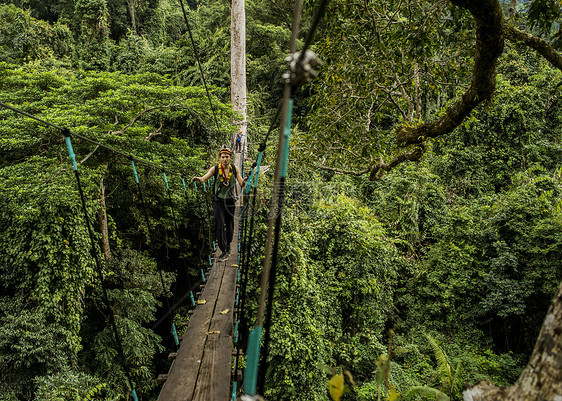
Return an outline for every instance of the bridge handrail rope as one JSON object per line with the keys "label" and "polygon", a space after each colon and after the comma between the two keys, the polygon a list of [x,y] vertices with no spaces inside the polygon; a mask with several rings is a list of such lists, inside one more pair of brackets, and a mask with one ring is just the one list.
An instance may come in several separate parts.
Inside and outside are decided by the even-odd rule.
{"label": "bridge handrail rope", "polygon": [[[210,253],[216,251],[216,247],[215,240],[213,236],[211,236],[212,230],[211,207],[211,203],[213,195],[212,190],[213,192],[213,185],[209,182],[206,186],[204,181],[203,185],[205,196],[205,203],[207,210],[207,218],[209,230],[209,238],[213,238],[213,240],[209,241]],[[212,178],[214,183],[214,175]],[[206,191],[208,187],[209,191]]]}
{"label": "bridge handrail rope", "polygon": [[[274,178],[274,184],[269,218],[268,231],[265,247],[265,254],[260,289],[260,293],[256,323],[249,336],[247,350],[247,362],[244,374],[244,393],[251,396],[256,396],[257,392],[256,388],[258,377],[258,372],[260,353],[260,345],[263,328],[263,323],[270,271],[272,236],[274,226],[276,222],[276,213],[279,202],[279,189],[276,184],[279,180],[280,171],[285,139],[284,130],[287,120],[286,111],[288,107],[293,85],[286,83],[284,89],[283,101],[281,105],[281,125],[277,155],[277,163]],[[290,45],[290,50],[291,54],[295,53],[297,34],[300,23],[302,4],[302,0],[296,0],[294,9],[293,24]]]}
{"label": "bridge handrail rope", "polygon": [[[201,213],[202,219],[205,223],[201,223],[199,231],[198,240],[201,238],[203,230],[202,226],[204,225],[208,227],[207,221],[203,217],[201,202],[199,200],[199,192],[197,186],[197,181],[193,181],[196,194],[197,203],[199,204],[199,209]],[[198,258],[200,262],[201,271],[203,271],[204,264],[202,256],[203,247],[199,247],[200,249]],[[188,197],[187,188],[184,177],[181,178],[187,204],[189,202]],[[209,239],[211,234],[209,227],[208,237]],[[208,220],[208,214],[207,217]]]}
{"label": "bridge handrail rope", "polygon": [[[248,341],[246,369],[244,375],[244,387],[245,397],[251,399],[257,395],[256,388],[260,355],[260,346],[263,329],[266,328],[266,337],[264,343],[264,365],[260,377],[259,391],[263,393],[266,373],[267,373],[267,348],[269,340],[276,266],[284,195],[284,187],[287,173],[292,104],[291,96],[297,84],[316,76],[314,68],[321,63],[307,50],[319,21],[324,13],[328,0],[322,0],[315,16],[314,21],[304,48],[300,54],[296,54],[296,39],[300,22],[300,17],[302,6],[302,0],[296,0],[290,46],[291,55],[287,59],[290,68],[284,76],[286,82],[281,110],[281,120],[277,153],[277,163],[274,178],[274,182],[265,249],[265,253],[258,306],[258,313],[255,326],[251,332]],[[264,328],[264,319],[266,303],[268,297],[268,317]],[[266,296],[270,286],[269,297]],[[303,64],[306,59],[307,65]]]}
{"label": "bridge handrail rope", "polygon": [[[175,213],[174,203],[172,199],[171,192],[168,179],[167,178],[165,170],[162,170],[164,180],[170,209],[174,226],[174,236],[179,245],[179,241],[177,237],[177,233],[179,229],[176,217],[176,211]],[[188,270],[184,258],[180,258],[182,262],[184,269],[186,273],[186,278],[188,275]],[[176,341],[176,346],[179,346],[179,341]],[[175,324],[173,327],[174,334],[175,332]],[[175,333],[173,337],[178,337]]]}
{"label": "bridge handrail rope", "polygon": [[111,320],[118,352],[134,401],[138,401],[134,383],[132,381],[129,368],[126,362],[121,339],[118,332],[116,324],[115,315],[108,296],[106,287],[104,283],[104,278],[100,260],[96,249],[96,245],[87,210],[86,203],[81,183],[75,154],[72,145],[70,133],[69,129],[63,129],[62,131],[65,136],[65,140],[68,152],[73,168],[80,196],[83,211],[91,245],[91,254],[95,262],[98,278],[101,284],[103,297],[110,316],[111,316]]}
{"label": "bridge handrail rope", "polygon": [[[132,156],[130,156],[131,164],[135,180],[137,187],[143,213],[147,227],[148,239],[150,244],[150,248],[152,248],[152,227],[150,221],[146,204],[142,189],[134,161]],[[169,301],[169,294],[166,288],[163,275],[163,272],[158,263],[157,264],[157,269],[158,271],[163,293],[167,307],[168,311],[167,315],[170,315],[172,336],[173,336],[176,347],[180,344],[177,336],[177,331],[172,317],[171,312]]]}
{"label": "bridge handrail rope", "polygon": [[[18,114],[20,114],[37,121],[47,126],[49,126],[58,130],[65,136],[67,132],[71,137],[75,137],[84,141],[88,142],[122,156],[128,159],[132,156],[130,154],[82,135],[77,133],[71,132],[68,128],[60,126],[35,116],[24,111],[20,109],[9,105],[2,102],[0,102],[0,106],[13,111]],[[150,167],[162,171],[163,167],[151,162],[141,159],[137,157],[132,158],[139,163]]]}
{"label": "bridge handrail rope", "polygon": [[[97,251],[89,217],[87,213],[86,203],[78,170],[78,165],[72,144],[71,138],[74,137],[108,150],[109,151],[122,156],[130,160],[133,170],[134,177],[139,189],[139,195],[144,206],[145,203],[142,194],[138,173],[135,166],[135,162],[160,171],[166,171],[163,167],[154,163],[141,159],[130,154],[87,137],[76,133],[71,132],[69,128],[60,126],[35,116],[20,109],[0,102],[0,106],[13,111],[18,114],[25,116],[60,131],[64,137],[66,146],[75,176],[85,217],[85,220],[91,243],[91,254],[94,259],[98,276],[102,289],[103,298],[111,318],[118,354],[126,376],[128,386],[130,389],[134,401],[138,401],[138,397],[136,391],[135,386],[131,378],[130,371],[126,363],[121,339],[117,329],[114,312],[110,304],[104,280],[103,272]],[[168,311],[165,315],[155,326],[159,325],[172,311],[169,305],[167,292],[163,283],[163,276],[160,276],[168,307]],[[145,209],[145,216],[147,223],[147,228],[150,234],[151,229],[149,220]],[[206,280],[202,269],[202,279],[197,282],[192,289]],[[174,310],[180,302],[184,300],[189,294],[185,294],[174,306]],[[172,331],[177,338],[177,333],[175,329],[175,325],[172,320]],[[189,291],[192,299],[192,290]],[[166,177],[166,185],[168,185]],[[182,174],[174,172],[176,174]]]}
{"label": "bridge handrail rope", "polygon": [[276,280],[276,273],[279,243],[281,224],[282,208],[283,208],[285,193],[285,180],[287,176],[288,165],[289,147],[291,132],[291,125],[293,101],[290,98],[287,110],[287,115],[284,132],[284,144],[281,162],[281,168],[279,184],[278,207],[276,219],[270,272],[268,297],[266,309],[266,317],[264,325],[265,332],[265,336],[263,344],[262,369],[262,373],[258,378],[258,391],[263,394],[265,385],[265,379],[268,367],[267,361],[271,330],[271,324],[274,292]]}
{"label": "bridge handrail rope", "polygon": [[[197,200],[201,210],[201,215],[203,216],[203,208],[202,203],[206,203],[206,217],[203,217],[208,233],[208,237],[207,235],[209,245],[209,249],[210,251],[213,246],[214,242],[215,241],[211,239],[212,237],[211,232],[211,222],[209,206],[207,202],[207,199],[205,195],[205,201],[203,202],[199,199],[201,198],[197,185],[197,181],[194,181],[194,186],[196,193]],[[203,188],[205,187],[205,183],[203,183]]]}
{"label": "bridge handrail rope", "polygon": [[[238,370],[238,362],[241,346],[241,338],[240,333],[244,332],[243,328],[245,323],[243,302],[245,298],[245,293],[247,281],[247,269],[244,264],[246,256],[246,244],[248,240],[247,234],[248,218],[250,210],[250,206],[249,199],[250,195],[249,191],[244,190],[243,195],[243,208],[240,212],[240,220],[242,224],[241,230],[243,234],[240,248],[242,252],[239,249],[238,260],[239,269],[238,272],[238,280],[240,287],[235,300],[235,309],[238,310],[235,320],[235,327],[234,342],[235,348],[234,371],[234,379],[232,393],[232,400],[236,401]],[[250,171],[248,181],[251,183],[247,185],[248,189],[252,184],[252,179],[255,169],[255,164]],[[240,281],[240,271],[243,271],[243,277]],[[240,239],[240,230],[239,232],[239,241]],[[252,220],[253,214],[250,218]]]}
{"label": "bridge handrail rope", "polygon": [[[247,240],[243,242],[244,245],[241,264],[240,264],[242,271],[242,277],[240,291],[241,296],[240,303],[240,319],[242,327],[241,332],[245,334],[246,324],[244,317],[245,310],[244,305],[246,298],[246,292],[248,277],[249,260],[251,255],[251,250],[253,239],[255,207],[257,193],[257,189],[259,181],[259,175],[263,154],[265,147],[262,143],[260,147],[256,164],[254,171],[253,181],[251,181],[251,185],[247,186],[245,194],[248,195],[249,190],[251,189],[251,202],[247,211],[250,217],[249,232],[247,236]],[[245,230],[247,229],[247,225],[244,226]]]}
{"label": "bridge handrail rope", "polygon": [[[247,269],[244,268],[244,264],[247,236],[247,232],[249,209],[250,204],[249,199],[256,167],[258,163],[254,163],[247,178],[247,184],[242,191],[242,206],[239,212],[239,220],[241,223],[238,233],[238,273],[237,282],[239,285],[235,300],[235,308],[236,312],[234,318],[235,323],[233,341],[235,349],[234,368],[234,377],[232,385],[232,400],[235,401],[237,392],[238,362],[242,342],[240,333],[243,333],[244,311],[242,302],[245,297],[245,284],[247,281]],[[245,160],[244,153],[241,153],[241,165],[243,170]],[[260,146],[260,153],[258,159],[260,166],[263,149]],[[243,272],[246,279],[240,280],[240,272]],[[241,232],[243,234],[241,239]]]}

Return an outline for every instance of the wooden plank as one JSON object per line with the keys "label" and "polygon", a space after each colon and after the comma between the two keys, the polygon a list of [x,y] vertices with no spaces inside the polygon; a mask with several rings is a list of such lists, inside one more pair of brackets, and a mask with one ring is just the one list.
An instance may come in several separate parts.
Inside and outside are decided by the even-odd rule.
{"label": "wooden plank", "polygon": [[205,287],[202,292],[200,300],[207,300],[207,303],[198,305],[195,309],[183,338],[185,339],[182,343],[178,351],[174,362],[170,369],[167,379],[160,393],[158,400],[163,401],[191,401],[193,395],[197,378],[210,325],[213,312],[225,269],[223,264],[215,264],[209,276]]}
{"label": "wooden plank", "polygon": [[[184,338],[178,351],[159,396],[158,401],[193,401],[226,400],[231,398],[230,389],[233,318],[237,276],[238,242],[235,238],[233,242],[233,253],[226,262],[215,262],[210,272],[199,299],[205,299],[207,303],[198,305],[193,311]],[[235,219],[235,234],[238,229],[238,219]]]}
{"label": "wooden plank", "polygon": [[223,279],[209,333],[207,342],[205,346],[204,359],[201,365],[199,378],[198,378],[193,401],[226,400],[230,397],[231,360],[233,329],[233,313],[237,269],[229,266],[227,262]]}

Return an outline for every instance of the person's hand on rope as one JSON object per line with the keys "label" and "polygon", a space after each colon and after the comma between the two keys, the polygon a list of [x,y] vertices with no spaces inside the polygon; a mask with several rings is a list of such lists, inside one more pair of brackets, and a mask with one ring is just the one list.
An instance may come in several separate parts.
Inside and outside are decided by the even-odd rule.
{"label": "person's hand on rope", "polygon": [[203,178],[201,177],[193,177],[191,181],[192,182],[197,181],[201,183],[203,182]]}

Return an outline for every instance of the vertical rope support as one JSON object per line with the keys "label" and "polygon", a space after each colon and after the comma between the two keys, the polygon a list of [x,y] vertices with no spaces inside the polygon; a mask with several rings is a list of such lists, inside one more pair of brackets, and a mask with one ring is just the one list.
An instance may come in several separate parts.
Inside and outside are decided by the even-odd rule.
{"label": "vertical rope support", "polygon": [[[164,179],[169,202],[172,215],[172,219],[174,224],[174,235],[178,241],[179,246],[179,240],[177,237],[177,232],[179,231],[176,217],[175,216],[175,212],[168,181],[165,170],[163,172],[163,177]],[[173,317],[170,312],[170,316],[172,323],[171,322],[172,329],[172,333],[176,347],[179,347],[179,340],[175,323],[173,321]],[[188,278],[187,266],[185,265],[185,261],[182,257],[185,273]]]}
{"label": "vertical rope support", "polygon": [[[196,194],[197,202],[199,205],[200,210],[203,223],[201,224],[206,226],[208,233],[207,238],[210,244],[211,240],[211,235],[210,226],[208,225],[209,215],[209,211],[206,207],[206,216],[204,216],[202,203],[206,202],[201,200],[201,196],[198,189],[197,181],[193,181]],[[199,259],[201,262],[201,267],[203,267],[203,263],[202,252],[205,246],[201,246],[200,249]],[[202,225],[200,228],[200,232],[204,231]],[[205,183],[202,184],[205,186]],[[204,245],[204,239],[203,242]]]}
{"label": "vertical rope support", "polygon": [[175,232],[177,233],[178,229],[178,226],[177,221],[175,215],[175,211],[170,189],[168,180],[165,171],[163,171],[163,177],[165,182],[166,190],[168,197],[170,208],[172,214],[172,218],[174,225]]}
{"label": "vertical rope support", "polygon": [[207,219],[208,229],[209,235],[208,233],[208,238],[212,238],[212,243],[210,239],[209,244],[209,248],[210,252],[213,252],[216,248],[215,244],[214,235],[212,235],[213,230],[212,232],[211,226],[212,228],[211,211],[209,195],[212,200],[212,193],[210,196],[207,191],[207,186],[211,191],[212,187],[210,183],[209,182],[206,186],[204,181],[203,183],[204,190],[205,196],[205,201],[207,212]]}
{"label": "vertical rope support", "polygon": [[[239,351],[241,347],[239,340],[239,326],[242,315],[239,302],[242,289],[240,286],[236,294],[235,307],[238,311],[235,321],[234,343],[236,352],[234,360],[234,381],[233,386],[237,386],[237,381],[239,369],[238,365],[239,355]],[[240,213],[240,217],[242,224],[241,230],[245,233],[242,237],[242,253],[245,253],[245,244],[247,236],[247,224],[249,204],[249,192],[244,188],[243,201],[244,206]],[[240,242],[239,244],[237,282],[238,284],[242,267],[240,261]],[[251,178],[255,168],[251,169],[249,183],[246,187],[250,188],[252,182]],[[233,390],[233,397],[235,397],[236,392]],[[239,232],[239,241],[240,239],[240,230]]]}
{"label": "vertical rope support", "polygon": [[[131,165],[138,191],[139,197],[143,211],[143,213],[147,227],[148,237],[149,242],[152,248],[152,229],[149,218],[147,209],[142,190],[135,165],[134,160],[130,155]],[[162,269],[157,265],[157,269],[158,271],[163,293],[166,303],[169,316],[170,314],[171,331],[174,341],[175,346],[178,347],[179,345],[179,341],[175,324],[173,321],[172,313],[169,301],[169,294],[166,288],[163,275]]]}
{"label": "vertical rope support", "polygon": [[[244,306],[246,298],[246,291],[248,280],[249,261],[251,256],[251,249],[253,241],[254,221],[254,214],[257,191],[257,187],[259,183],[259,174],[264,151],[265,149],[265,144],[262,144],[260,147],[253,179],[251,183],[251,205],[249,209],[250,219],[248,238],[246,245],[246,249],[243,255],[243,259],[241,263],[242,274],[240,292],[241,293],[239,311],[240,309],[240,320],[241,324],[240,337],[241,341],[245,339],[244,334],[246,333],[247,327],[245,316],[245,310]],[[250,191],[250,186],[245,190]]]}
{"label": "vertical rope support", "polygon": [[[286,83],[284,88],[283,99],[281,107],[281,121],[279,133],[279,143],[277,151],[277,163],[274,176],[274,184],[271,202],[271,207],[268,220],[268,226],[265,250],[258,305],[258,312],[255,326],[250,334],[247,353],[248,353],[248,362],[246,368],[244,387],[246,394],[253,396],[256,394],[256,384],[258,373],[261,335],[263,328],[264,315],[270,275],[272,246],[274,238],[274,228],[277,221],[277,217],[281,212],[279,205],[279,186],[282,180],[281,175],[283,170],[282,163],[285,151],[289,147],[285,142],[286,136],[285,131],[290,119],[290,114],[292,87],[291,83]],[[290,45],[290,52],[295,54],[296,48],[296,42],[300,24],[302,5],[302,0],[296,0],[294,9],[293,22]],[[246,381],[246,375],[248,375],[248,381]],[[252,363],[248,363],[251,359]]]}
{"label": "vertical rope support", "polygon": [[249,192],[250,190],[254,172],[254,168],[252,168],[245,187],[243,194],[243,206],[240,211],[240,221],[243,223],[238,233],[239,245],[239,258],[238,262],[239,268],[239,272],[242,267],[242,263],[246,249],[247,233],[249,210]]}
{"label": "vertical rope support", "polygon": [[102,289],[103,297],[110,315],[118,352],[124,370],[126,375],[127,381],[133,397],[135,401],[139,401],[138,400],[134,384],[131,378],[129,369],[126,362],[121,339],[119,335],[113,310],[111,306],[104,282],[104,278],[100,260],[96,249],[96,245],[87,210],[87,207],[80,179],[75,155],[72,144],[69,130],[66,128],[62,130],[65,137],[65,141],[74,172],[84,214],[85,220],[91,244],[91,254],[94,259],[98,276]]}
{"label": "vertical rope support", "polygon": [[[189,199],[188,195],[187,186],[184,177],[181,177],[182,184],[184,191],[186,202],[189,206]],[[202,252],[203,247],[200,247],[200,251],[198,256],[200,267],[202,268],[204,264],[202,257]],[[202,236],[203,228],[203,224],[201,223],[201,219],[199,219],[200,223],[199,228],[199,232],[198,241]],[[196,194],[196,199],[199,200],[199,192],[197,187],[197,183],[198,182],[194,181],[194,186]],[[200,212],[201,210],[201,216],[203,216],[202,210],[202,206],[198,200],[199,208]]]}
{"label": "vertical rope support", "polygon": [[262,369],[263,373],[259,376],[258,391],[263,394],[265,389],[265,381],[269,364],[267,360],[271,333],[271,324],[273,312],[273,302],[276,279],[276,273],[278,254],[280,233],[281,229],[282,212],[285,194],[285,182],[287,175],[290,138],[291,134],[291,124],[293,100],[290,98],[287,113],[287,121],[284,134],[285,138],[283,151],[282,164],[279,183],[279,194],[277,219],[275,227],[274,243],[273,248],[269,284],[268,298],[266,316],[264,327],[265,333],[263,352]]}

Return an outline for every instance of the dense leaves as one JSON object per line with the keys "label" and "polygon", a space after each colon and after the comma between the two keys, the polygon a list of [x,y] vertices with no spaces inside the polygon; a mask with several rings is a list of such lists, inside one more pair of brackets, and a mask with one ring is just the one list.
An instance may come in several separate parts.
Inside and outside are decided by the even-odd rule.
{"label": "dense leaves", "polygon": [[[1,311],[3,336],[1,394],[30,400],[36,389],[42,394],[56,394],[48,383],[75,383],[69,390],[58,393],[70,397],[106,394],[119,398],[128,392],[122,361],[119,357],[111,322],[114,316],[125,354],[125,361],[139,390],[148,394],[154,387],[155,356],[165,350],[162,337],[146,325],[157,319],[164,296],[169,296],[174,276],[182,277],[184,288],[197,272],[198,259],[190,242],[200,243],[195,234],[200,225],[195,207],[195,194],[184,190],[180,176],[203,166],[194,147],[210,141],[204,127],[209,121],[208,102],[203,89],[175,87],[165,78],[149,74],[129,76],[112,73],[90,73],[59,69],[45,71],[3,63],[1,67],[2,102],[23,106],[27,113],[120,150],[120,155],[95,144],[73,140],[88,219],[84,213],[75,175],[60,131],[3,109],[4,127],[1,135],[0,186],[6,196],[2,197],[0,265],[4,298]],[[98,246],[104,234],[98,229],[101,198],[105,204],[109,234],[104,240],[109,246],[109,259],[102,257]],[[175,265],[172,271],[167,265],[168,258],[176,259],[180,256],[193,259],[194,271]],[[152,166],[137,161],[140,188],[136,185],[130,163],[125,156],[129,153],[150,162]],[[170,196],[160,166],[167,167]],[[92,256],[97,253],[102,268],[101,277]],[[109,306],[101,291],[101,285],[108,286]],[[72,369],[84,372],[84,376],[67,377]],[[88,233],[87,224],[93,229],[94,250]],[[228,115],[229,109],[218,102],[214,105]],[[164,289],[157,269],[167,269],[163,273]],[[147,211],[139,200],[143,191]]]}
{"label": "dense leaves", "polygon": [[[295,95],[295,128],[277,270],[264,396],[272,400],[340,400],[419,399],[424,395],[459,400],[461,383],[487,379],[499,385],[513,384],[527,359],[561,274],[559,256],[562,250],[562,170],[560,73],[518,44],[507,46],[498,66],[496,95],[448,136],[426,143],[426,157],[416,164],[402,165],[378,182],[332,175],[334,171],[360,171],[399,152],[393,131],[398,126],[412,126],[437,118],[469,81],[474,45],[473,22],[468,13],[441,1],[357,3],[342,1],[330,5],[312,46],[325,62],[316,81]],[[86,206],[85,213],[64,141],[58,129],[2,108],[0,138],[0,290],[0,399],[127,399],[129,390],[112,325],[113,315],[131,377],[143,399],[157,399],[156,375],[166,369],[165,352],[172,344],[167,320],[153,328],[165,312],[166,297],[185,299],[183,291],[196,281],[208,247],[205,196],[184,188],[182,179],[201,173],[212,160],[212,150],[232,135],[229,95],[229,6],[222,2],[185,3],[197,50],[192,48],[179,5],[170,1],[71,0],[62,2],[4,2],[0,9],[0,101],[99,142],[103,147],[72,137]],[[290,35],[293,6],[290,2],[251,1],[247,3],[247,44],[250,159],[255,155],[252,146],[262,140],[281,96],[283,64]],[[257,307],[274,149],[269,147],[258,202],[247,314],[250,326]],[[556,43],[560,9],[557,2],[538,0],[520,6],[512,22]],[[197,51],[211,96],[211,106],[194,56]],[[307,3],[299,46],[313,14]],[[135,180],[127,154],[134,154],[139,184]],[[337,391],[329,392],[329,377],[338,378]],[[99,255],[101,278],[92,254]],[[93,228],[93,250],[87,227]]]}

